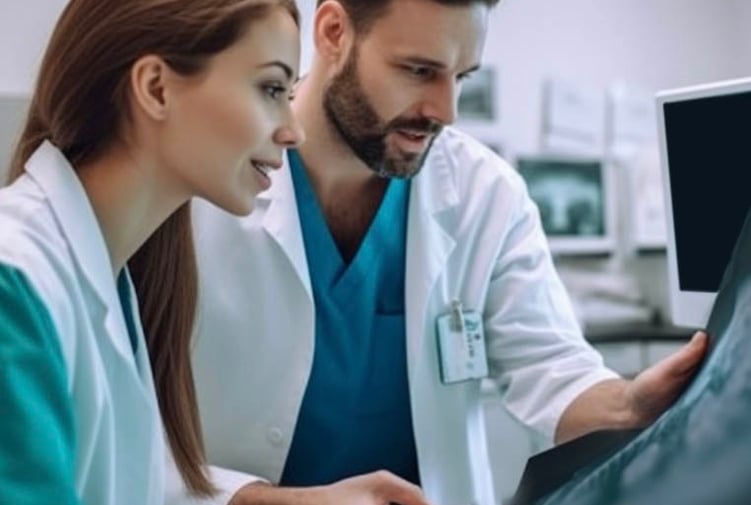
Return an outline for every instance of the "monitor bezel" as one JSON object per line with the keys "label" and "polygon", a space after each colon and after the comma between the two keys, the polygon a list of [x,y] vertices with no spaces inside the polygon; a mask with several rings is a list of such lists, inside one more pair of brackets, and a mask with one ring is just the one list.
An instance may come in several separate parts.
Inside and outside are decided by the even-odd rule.
{"label": "monitor bezel", "polygon": [[667,224],[667,265],[671,318],[674,325],[683,327],[702,328],[706,326],[717,293],[711,293],[681,290],[678,275],[677,254],[669,167],[668,163],[667,142],[664,109],[667,104],[705,98],[717,97],[741,93],[751,92],[751,78],[742,78],[662,91],[656,95],[658,126],[658,139]]}

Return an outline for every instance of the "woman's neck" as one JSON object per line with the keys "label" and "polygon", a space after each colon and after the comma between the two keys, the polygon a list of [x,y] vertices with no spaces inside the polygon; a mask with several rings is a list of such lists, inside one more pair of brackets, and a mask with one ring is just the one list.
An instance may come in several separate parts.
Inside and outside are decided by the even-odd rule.
{"label": "woman's neck", "polygon": [[188,196],[184,195],[165,181],[155,161],[142,153],[135,152],[123,147],[114,147],[92,162],[77,168],[77,172],[100,226],[109,253],[114,276],[118,274],[130,258],[166,219],[179,207],[188,200]]}

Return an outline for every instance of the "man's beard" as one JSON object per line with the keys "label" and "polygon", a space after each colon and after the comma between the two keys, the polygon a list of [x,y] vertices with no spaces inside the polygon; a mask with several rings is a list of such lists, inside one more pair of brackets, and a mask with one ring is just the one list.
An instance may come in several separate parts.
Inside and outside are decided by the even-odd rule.
{"label": "man's beard", "polygon": [[[328,120],[355,155],[369,168],[382,177],[391,178],[411,178],[420,171],[436,137],[442,129],[442,125],[426,117],[410,118],[397,117],[386,123],[379,116],[364,93],[357,74],[357,55],[358,47],[354,47],[351,54],[339,74],[334,77],[324,93],[323,108]],[[406,130],[431,136],[430,141],[422,153],[397,152],[387,153],[386,137],[389,133]]]}

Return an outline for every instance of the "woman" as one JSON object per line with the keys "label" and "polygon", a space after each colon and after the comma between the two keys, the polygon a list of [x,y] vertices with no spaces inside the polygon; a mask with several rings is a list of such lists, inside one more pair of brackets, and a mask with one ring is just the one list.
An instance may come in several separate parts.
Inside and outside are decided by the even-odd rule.
{"label": "woman", "polygon": [[0,433],[0,503],[120,505],[152,505],[163,501],[164,446],[162,422],[179,471],[193,494],[206,496],[215,492],[206,472],[189,357],[189,343],[196,301],[196,276],[190,228],[189,199],[197,195],[234,214],[249,214],[256,193],[269,187],[268,171],[280,166],[283,149],[301,143],[302,133],[290,110],[289,99],[299,60],[298,14],[292,0],[70,0],[55,28],[44,58],[25,127],[11,165],[11,186],[0,190]]}

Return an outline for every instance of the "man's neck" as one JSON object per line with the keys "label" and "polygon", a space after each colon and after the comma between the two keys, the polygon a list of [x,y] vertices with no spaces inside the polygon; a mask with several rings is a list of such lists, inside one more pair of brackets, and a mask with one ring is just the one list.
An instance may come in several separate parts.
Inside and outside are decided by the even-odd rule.
{"label": "man's neck", "polygon": [[315,89],[311,82],[303,82],[296,93],[295,110],[306,132],[306,140],[298,151],[331,233],[345,261],[351,260],[356,253],[380,205],[389,182],[380,177],[364,165],[346,145],[327,119],[322,107],[320,97],[323,90]]}
{"label": "man's neck", "polygon": [[298,148],[309,178],[313,183],[319,201],[324,202],[330,198],[335,199],[343,192],[350,193],[357,193],[370,190],[376,186],[373,181],[380,178],[360,160],[345,143],[328,119],[323,109],[321,98],[325,90],[318,87],[313,80],[305,78],[296,92],[294,107],[306,133],[306,142]]}

